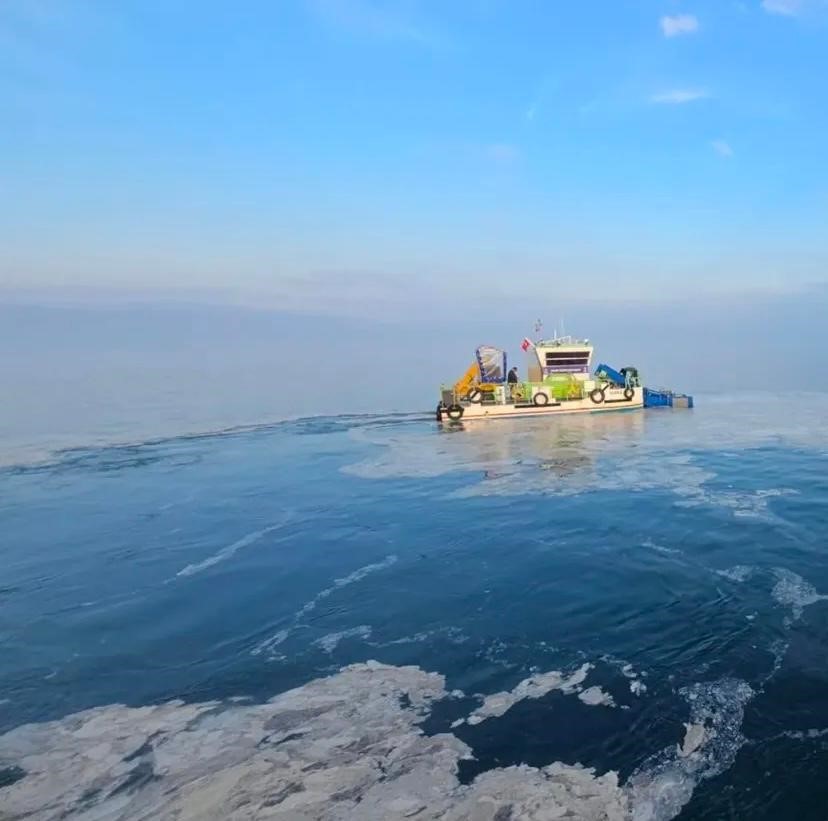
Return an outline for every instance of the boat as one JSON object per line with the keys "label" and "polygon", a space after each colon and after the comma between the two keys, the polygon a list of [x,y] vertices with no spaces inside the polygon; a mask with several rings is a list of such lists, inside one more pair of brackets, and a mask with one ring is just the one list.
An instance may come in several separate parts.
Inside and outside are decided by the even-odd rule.
{"label": "boat", "polygon": [[441,387],[441,398],[436,410],[437,421],[443,423],[458,423],[472,420],[641,410],[646,407],[693,407],[693,397],[667,390],[654,390],[643,387],[637,367],[628,366],[617,369],[602,363],[592,370],[593,346],[589,340],[557,335],[551,339],[532,341],[526,338],[521,346],[529,358],[527,379],[521,379],[507,369],[507,354],[494,346],[483,345],[476,348],[474,360],[463,376],[452,385]]}

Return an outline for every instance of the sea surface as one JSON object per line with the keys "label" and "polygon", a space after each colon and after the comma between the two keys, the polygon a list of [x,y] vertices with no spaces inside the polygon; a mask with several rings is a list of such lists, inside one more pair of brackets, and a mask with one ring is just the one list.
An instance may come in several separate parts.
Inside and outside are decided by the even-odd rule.
{"label": "sea surface", "polygon": [[[258,703],[370,660],[444,675],[447,696],[434,700],[423,733],[451,733],[471,749],[456,774],[459,785],[515,765],[582,764],[597,776],[615,771],[631,816],[643,819],[826,819],[828,810],[828,543],[828,394],[798,394],[781,398],[746,395],[698,397],[695,411],[660,410],[550,419],[509,420],[440,428],[429,414],[305,418],[238,429],[68,449],[0,469],[0,734],[0,802],[14,790],[22,808],[36,744],[49,746],[49,734],[26,728],[27,755],[20,753],[22,726],[61,721],[62,757],[86,743],[72,715],[103,705],[145,706],[172,700]],[[30,817],[100,817],[67,802]]]}

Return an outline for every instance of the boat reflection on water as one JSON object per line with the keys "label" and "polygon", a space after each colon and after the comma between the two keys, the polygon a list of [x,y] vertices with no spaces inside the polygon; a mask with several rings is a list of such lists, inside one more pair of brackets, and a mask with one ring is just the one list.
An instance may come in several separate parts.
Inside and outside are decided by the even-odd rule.
{"label": "boat reflection on water", "polygon": [[517,470],[536,469],[558,477],[563,477],[595,469],[602,455],[636,447],[645,428],[645,414],[633,411],[602,414],[573,415],[550,418],[500,420],[484,424],[462,423],[440,429],[441,436],[460,437],[466,456],[466,466],[481,469],[486,480],[496,480],[512,474]]}

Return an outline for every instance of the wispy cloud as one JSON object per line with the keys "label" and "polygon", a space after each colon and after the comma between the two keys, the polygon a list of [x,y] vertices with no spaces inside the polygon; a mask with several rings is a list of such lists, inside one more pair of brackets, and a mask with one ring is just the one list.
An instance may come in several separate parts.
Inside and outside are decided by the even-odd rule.
{"label": "wispy cloud", "polygon": [[682,35],[692,34],[698,31],[699,27],[698,19],[695,16],[687,14],[680,14],[673,16],[665,16],[661,18],[660,25],[664,36],[670,38]]}
{"label": "wispy cloud", "polygon": [[709,98],[709,94],[706,90],[698,89],[675,89],[655,94],[650,98],[652,103],[674,105],[684,104]]}
{"label": "wispy cloud", "polygon": [[405,4],[389,3],[381,3],[374,0],[307,0],[313,13],[325,22],[359,35],[388,40],[407,41],[411,43],[428,46],[438,45],[439,38],[416,21]]}
{"label": "wispy cloud", "polygon": [[802,4],[801,0],[762,0],[761,6],[767,13],[777,15],[796,17],[802,10]]}
{"label": "wispy cloud", "polygon": [[710,144],[713,150],[720,156],[724,158],[730,158],[734,156],[734,151],[728,142],[723,139],[712,140]]}

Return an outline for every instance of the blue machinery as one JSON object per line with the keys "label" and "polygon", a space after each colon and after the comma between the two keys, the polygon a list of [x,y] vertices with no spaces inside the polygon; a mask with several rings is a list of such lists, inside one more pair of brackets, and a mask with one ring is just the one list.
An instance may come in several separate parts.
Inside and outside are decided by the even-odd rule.
{"label": "blue machinery", "polygon": [[614,369],[607,365],[602,363],[597,366],[595,373],[599,376],[603,377],[618,387],[629,387],[631,384],[626,375]]}
{"label": "blue machinery", "polygon": [[681,394],[668,390],[656,390],[644,388],[644,408],[664,407],[693,409],[694,405],[693,397],[685,394]]}
{"label": "blue machinery", "polygon": [[[666,407],[692,409],[695,404],[692,396],[663,389],[659,390],[644,388],[644,408]],[[598,365],[595,371],[596,375],[605,379],[619,387],[630,387],[633,381],[637,384],[638,380],[637,373],[634,369],[625,368],[620,372],[603,363]]]}

